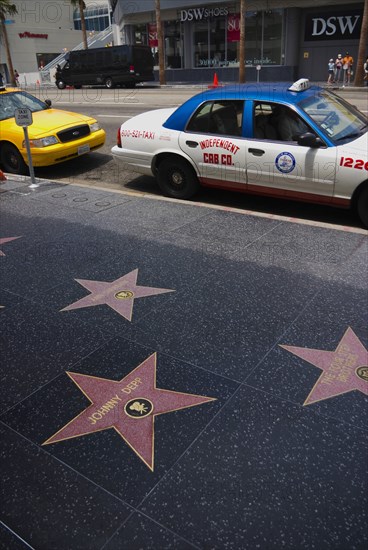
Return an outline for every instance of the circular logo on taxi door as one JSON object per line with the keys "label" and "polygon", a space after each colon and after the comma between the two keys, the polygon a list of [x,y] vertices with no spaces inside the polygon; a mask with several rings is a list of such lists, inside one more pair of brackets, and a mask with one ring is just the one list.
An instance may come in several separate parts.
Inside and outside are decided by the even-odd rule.
{"label": "circular logo on taxi door", "polygon": [[292,171],[295,167],[296,162],[294,157],[291,153],[287,152],[282,152],[276,157],[275,162],[276,167],[280,172],[284,173],[288,173]]}

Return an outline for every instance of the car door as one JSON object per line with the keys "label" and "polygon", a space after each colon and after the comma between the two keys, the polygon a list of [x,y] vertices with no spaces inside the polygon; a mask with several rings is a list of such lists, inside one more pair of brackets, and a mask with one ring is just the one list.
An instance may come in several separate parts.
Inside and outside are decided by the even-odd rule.
{"label": "car door", "polygon": [[[307,198],[307,195],[318,195],[327,199],[333,195],[336,172],[336,148],[324,146],[317,148],[302,146],[293,140],[283,141],[279,132],[281,117],[286,117],[288,107],[284,107],[282,113],[278,113],[275,104],[264,102],[254,102],[253,107],[250,101],[247,105],[248,111],[247,115],[253,122],[253,138],[248,141],[246,152],[248,188],[251,191],[262,191],[266,194],[282,195],[298,198]],[[311,128],[306,127],[305,131],[315,131]]]}
{"label": "car door", "polygon": [[197,167],[200,181],[204,185],[234,188],[245,188],[246,182],[246,152],[245,141],[242,136],[244,101],[234,100],[219,100],[206,101],[200,105],[189,121],[185,131],[179,135],[179,146],[192,160]]}

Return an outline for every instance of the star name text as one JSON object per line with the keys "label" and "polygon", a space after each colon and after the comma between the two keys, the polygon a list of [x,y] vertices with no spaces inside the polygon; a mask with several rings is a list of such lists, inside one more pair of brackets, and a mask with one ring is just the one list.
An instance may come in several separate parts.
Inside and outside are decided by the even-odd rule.
{"label": "star name text", "polygon": [[121,399],[117,394],[109,400],[90,416],[88,418],[90,421],[92,425],[94,425],[113,409],[114,409],[121,400]]}

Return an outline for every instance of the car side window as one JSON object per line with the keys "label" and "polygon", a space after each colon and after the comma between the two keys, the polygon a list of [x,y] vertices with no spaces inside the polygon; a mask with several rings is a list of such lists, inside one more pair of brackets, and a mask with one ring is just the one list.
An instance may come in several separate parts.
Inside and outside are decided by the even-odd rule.
{"label": "car side window", "polygon": [[292,109],[283,105],[279,105],[270,103],[255,102],[254,106],[253,129],[253,136],[258,139],[262,139],[274,141],[295,141],[299,135],[311,131],[309,127],[296,112]]}
{"label": "car side window", "polygon": [[186,130],[192,132],[197,132],[228,136],[241,136],[242,132],[243,112],[244,102],[236,100],[226,100],[220,101],[206,102],[199,107],[190,120],[187,126]]}
{"label": "car side window", "polygon": [[258,139],[276,140],[280,139],[278,134],[276,121],[275,118],[275,109],[273,105],[268,103],[255,102],[254,106],[253,121],[253,136]]}

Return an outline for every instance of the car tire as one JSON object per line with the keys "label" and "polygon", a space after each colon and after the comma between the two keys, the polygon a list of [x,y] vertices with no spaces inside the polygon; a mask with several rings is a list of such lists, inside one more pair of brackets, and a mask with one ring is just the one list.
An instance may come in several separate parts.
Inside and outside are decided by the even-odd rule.
{"label": "car tire", "polygon": [[114,87],[114,83],[111,77],[109,77],[105,79],[105,84],[106,88],[111,89]]}
{"label": "car tire", "polygon": [[57,81],[56,84],[59,89],[65,89],[66,85],[65,82],[61,81]]}
{"label": "car tire", "polygon": [[22,156],[16,147],[9,143],[3,143],[1,146],[0,156],[1,164],[5,172],[13,174],[27,175],[29,172],[28,167],[24,161]]}
{"label": "car tire", "polygon": [[367,182],[360,192],[357,199],[357,209],[358,215],[360,219],[364,226],[368,228],[368,184]]}
{"label": "car tire", "polygon": [[184,160],[176,157],[164,159],[158,166],[157,179],[160,188],[164,195],[167,196],[180,199],[187,199],[191,197],[199,190],[200,186],[198,179],[191,165]]}

